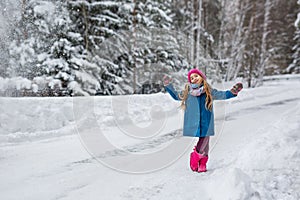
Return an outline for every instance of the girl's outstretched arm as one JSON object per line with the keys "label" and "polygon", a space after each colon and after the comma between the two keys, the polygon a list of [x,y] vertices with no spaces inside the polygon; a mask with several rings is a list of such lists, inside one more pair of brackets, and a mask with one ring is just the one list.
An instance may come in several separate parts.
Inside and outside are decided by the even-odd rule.
{"label": "girl's outstretched arm", "polygon": [[215,89],[212,89],[212,95],[214,100],[224,100],[232,98],[237,96],[238,92],[240,92],[241,91],[243,87],[242,83],[238,83],[236,84],[235,84],[231,90],[223,91],[219,91]]}
{"label": "girl's outstretched arm", "polygon": [[229,99],[235,97],[237,96],[235,95],[230,91],[229,90],[225,91],[221,91],[214,89],[212,89],[211,93],[214,100],[224,100]]}
{"label": "girl's outstretched arm", "polygon": [[174,88],[172,84],[169,84],[165,86],[166,91],[170,94],[173,99],[176,100],[180,101],[182,99],[179,98],[179,94]]}

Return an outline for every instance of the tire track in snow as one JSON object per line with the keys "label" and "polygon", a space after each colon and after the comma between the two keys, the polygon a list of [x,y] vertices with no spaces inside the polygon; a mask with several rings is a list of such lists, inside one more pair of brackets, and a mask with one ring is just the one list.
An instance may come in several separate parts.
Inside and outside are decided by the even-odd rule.
{"label": "tire track in snow", "polygon": [[182,129],[178,129],[163,135],[159,137],[152,140],[139,143],[133,145],[125,146],[121,149],[115,149],[111,151],[107,151],[100,155],[96,157],[86,159],[73,162],[69,165],[91,163],[93,159],[98,158],[102,158],[100,159],[111,157],[121,156],[125,156],[129,153],[139,153],[146,150],[156,149],[159,146],[171,141],[172,140],[182,137]]}
{"label": "tire track in snow", "polygon": [[[300,101],[300,98],[291,98],[293,99],[289,99],[281,100],[273,102],[260,105],[256,106],[248,107],[249,108],[240,109],[239,111],[229,112],[225,117],[225,121],[229,121],[234,120],[239,117],[246,114],[250,114],[256,111],[261,111],[265,110],[270,109],[275,106],[284,105],[288,103]],[[218,120],[220,120],[219,118]]]}

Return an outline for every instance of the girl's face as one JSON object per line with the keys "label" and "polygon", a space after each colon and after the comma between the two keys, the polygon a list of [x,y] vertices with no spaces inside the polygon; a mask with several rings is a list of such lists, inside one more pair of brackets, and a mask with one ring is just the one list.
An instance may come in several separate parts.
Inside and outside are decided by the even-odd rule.
{"label": "girl's face", "polygon": [[192,84],[201,84],[203,80],[201,76],[200,75],[196,73],[192,73],[190,76],[190,80]]}

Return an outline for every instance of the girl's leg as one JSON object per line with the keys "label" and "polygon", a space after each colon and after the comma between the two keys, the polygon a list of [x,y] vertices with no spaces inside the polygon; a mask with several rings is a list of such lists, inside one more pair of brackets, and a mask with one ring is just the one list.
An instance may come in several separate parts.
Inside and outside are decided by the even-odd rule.
{"label": "girl's leg", "polygon": [[209,144],[209,136],[205,137],[200,137],[196,147],[196,152],[197,150],[199,154],[203,156],[203,157],[200,158],[199,162],[199,166],[197,170],[199,172],[205,172],[207,171],[206,166],[206,164],[208,160]]}
{"label": "girl's leg", "polygon": [[196,147],[190,156],[190,166],[193,171],[204,172],[206,171],[206,163],[208,159],[209,145],[209,136],[207,137],[200,137],[196,146]]}
{"label": "girl's leg", "polygon": [[209,151],[209,136],[205,137],[199,137],[198,143],[197,143],[196,147],[196,151],[201,154],[205,156],[207,156]]}

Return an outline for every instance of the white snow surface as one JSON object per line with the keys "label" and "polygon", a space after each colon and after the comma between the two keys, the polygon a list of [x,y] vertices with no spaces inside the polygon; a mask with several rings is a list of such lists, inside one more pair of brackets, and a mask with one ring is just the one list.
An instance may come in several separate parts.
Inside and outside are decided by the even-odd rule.
{"label": "white snow surface", "polygon": [[[0,98],[0,192],[2,200],[18,200],[22,199],[37,200],[44,199],[79,200],[101,199],[105,200],[130,199],[162,199],[166,200],[199,199],[225,200],[262,199],[299,200],[300,195],[300,78],[269,80],[260,88],[243,89],[236,98],[224,101],[215,101],[216,135],[211,138],[208,171],[204,173],[192,172],[189,167],[189,155],[198,138],[181,137],[182,113],[178,108],[180,102],[173,101],[168,94],[136,95],[104,97],[44,98]],[[93,153],[91,143],[85,143],[84,137],[93,135],[95,127],[115,148],[104,152],[100,160]],[[175,143],[178,144],[179,153],[175,150],[167,156],[174,157],[173,162],[151,169],[148,157],[152,154],[161,155],[160,159],[168,159],[162,151]],[[130,160],[129,154],[122,154],[121,149],[133,154],[140,154],[144,159]],[[112,158],[119,161],[118,166],[107,165]],[[232,84],[214,86],[218,89],[230,88]],[[92,140],[97,148],[107,144]],[[132,166],[141,171],[126,171],[128,166]],[[150,135],[138,135],[145,130]],[[148,170],[142,172],[143,167]]]}

